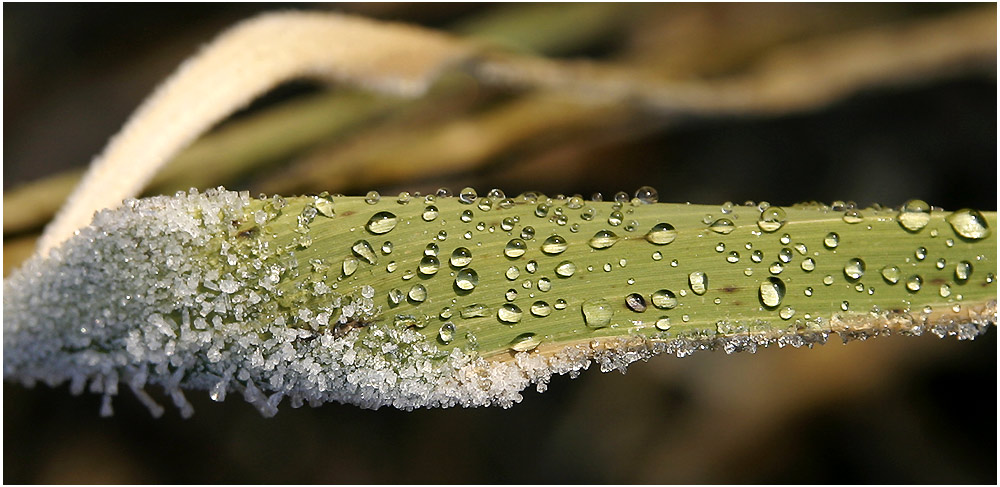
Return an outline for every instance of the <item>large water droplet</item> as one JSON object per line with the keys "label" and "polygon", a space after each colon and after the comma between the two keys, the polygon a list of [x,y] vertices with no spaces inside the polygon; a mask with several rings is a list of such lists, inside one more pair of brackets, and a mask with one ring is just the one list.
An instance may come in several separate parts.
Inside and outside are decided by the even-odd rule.
{"label": "large water droplet", "polygon": [[922,200],[914,199],[906,202],[902,207],[897,216],[899,224],[905,229],[912,232],[917,232],[924,228],[930,221],[930,205]]}
{"label": "large water droplet", "polygon": [[475,270],[466,268],[459,271],[456,276],[455,281],[455,285],[460,289],[466,291],[470,291],[476,287],[479,281],[478,276]]}
{"label": "large water droplet", "polygon": [[698,295],[704,295],[708,288],[708,279],[706,274],[700,271],[696,271],[689,274],[689,284],[692,291]]}
{"label": "large water droplet", "polygon": [[357,240],[351,248],[354,254],[368,262],[370,264],[375,265],[377,262],[377,255],[370,243],[365,240]]}
{"label": "large water droplet", "polygon": [[786,291],[785,285],[782,280],[774,277],[769,277],[760,284],[759,289],[759,297],[762,304],[767,308],[773,309],[780,305]]}
{"label": "large water droplet", "polygon": [[470,264],[472,260],[472,254],[470,250],[464,247],[457,247],[452,253],[450,260],[451,265],[457,267],[464,267]]}
{"label": "large water droplet", "polygon": [[510,240],[506,245],[504,249],[504,253],[507,257],[512,258],[516,258],[521,256],[525,253],[527,248],[526,244],[523,240],[515,238]]}
{"label": "large water droplet", "polygon": [[959,236],[969,239],[976,240],[985,238],[990,235],[990,230],[986,218],[978,211],[970,209],[959,209],[945,218]]}
{"label": "large water droplet", "polygon": [[863,277],[865,270],[865,263],[861,259],[853,258],[844,266],[844,273],[847,278],[852,281],[855,281]]}
{"label": "large water droplet", "polygon": [[531,332],[518,335],[510,344],[511,349],[517,352],[525,352],[533,350],[541,343],[541,339],[537,337],[535,333],[529,333]]}
{"label": "large water droplet", "polygon": [[721,218],[714,221],[709,227],[709,229],[716,233],[723,234],[723,235],[731,233],[735,228],[735,226],[731,219],[725,218]]}
{"label": "large water droplet", "polygon": [[635,192],[634,199],[640,204],[652,204],[658,202],[658,194],[657,190],[649,186],[642,186]]}
{"label": "large water droplet", "polygon": [[672,291],[666,289],[662,289],[652,293],[651,298],[652,304],[656,307],[662,309],[671,309],[677,306],[678,302],[676,296]]}
{"label": "large water droplet", "polygon": [[775,232],[783,226],[786,220],[786,213],[779,207],[774,206],[764,209],[761,214],[757,224],[760,229],[766,232]]}
{"label": "large water droplet", "polygon": [[548,255],[557,255],[565,251],[568,247],[566,240],[562,237],[558,235],[552,235],[543,242],[541,246],[541,251]]}
{"label": "large water droplet", "polygon": [[647,233],[646,237],[647,241],[657,245],[665,245],[674,241],[677,236],[677,232],[671,224],[663,222],[657,224]]}
{"label": "large water droplet", "polygon": [[368,231],[374,234],[382,234],[387,233],[395,227],[398,221],[396,215],[387,211],[382,211],[373,215],[366,224]]}
{"label": "large water droplet", "polygon": [[633,311],[641,313],[645,311],[647,307],[645,300],[641,294],[637,293],[629,293],[625,298],[626,306]]}
{"label": "large water droplet", "polygon": [[547,302],[543,301],[536,301],[531,305],[530,310],[531,314],[537,317],[545,317],[551,314],[552,310],[551,306]]}
{"label": "large water droplet", "polygon": [[516,305],[512,303],[504,303],[498,310],[497,317],[502,322],[510,324],[517,324],[521,319],[523,314],[521,309]]}
{"label": "large water droplet", "polygon": [[423,211],[421,216],[424,221],[432,221],[436,219],[439,213],[438,207],[432,205],[428,205]]}
{"label": "large water droplet", "polygon": [[559,263],[555,269],[556,274],[561,277],[571,277],[576,271],[577,267],[573,262],[569,261],[564,261]]}
{"label": "large water droplet", "polygon": [[432,255],[425,255],[418,264],[418,272],[423,275],[430,276],[436,274],[440,267],[440,262],[438,258]]}
{"label": "large water droplet", "polygon": [[587,300],[582,304],[581,308],[586,326],[593,328],[601,328],[609,325],[613,315],[612,305],[606,299],[600,298],[593,298]]}
{"label": "large water droplet", "polygon": [[600,230],[589,240],[588,244],[595,249],[604,249],[612,247],[616,243],[618,242],[619,238],[616,234],[608,230]]}
{"label": "large water droplet", "polygon": [[414,284],[408,292],[409,299],[415,302],[419,303],[425,301],[427,297],[427,291],[425,287],[421,284]]}

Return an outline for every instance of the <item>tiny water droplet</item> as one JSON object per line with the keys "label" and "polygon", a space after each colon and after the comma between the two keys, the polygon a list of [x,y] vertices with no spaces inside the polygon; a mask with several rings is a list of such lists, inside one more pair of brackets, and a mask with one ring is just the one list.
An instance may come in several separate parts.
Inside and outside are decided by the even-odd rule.
{"label": "tiny water droplet", "polygon": [[473,212],[470,210],[465,210],[461,213],[460,218],[460,220],[465,223],[468,223],[472,221],[473,217]]}
{"label": "tiny water droplet", "polygon": [[946,259],[942,258],[939,258],[936,262],[935,264],[936,268],[940,269],[944,269],[946,267],[947,263]]}
{"label": "tiny water droplet", "polygon": [[773,262],[769,267],[769,272],[774,275],[780,274],[784,269],[784,266],[779,262]]}
{"label": "tiny water droplet", "polygon": [[864,220],[861,214],[858,210],[853,209],[849,209],[844,213],[842,217],[843,221],[849,224],[856,224],[861,222]]}
{"label": "tiny water droplet", "polygon": [[795,310],[790,306],[786,306],[779,311],[779,317],[784,320],[788,320],[792,318],[795,314]]}
{"label": "tiny water droplet", "polygon": [[887,283],[892,284],[898,284],[901,274],[901,272],[899,268],[895,266],[891,266],[887,265],[881,269],[881,274],[883,278]]}
{"label": "tiny water droplet", "polygon": [[404,295],[402,291],[397,288],[394,288],[389,291],[388,296],[389,300],[393,305],[397,305],[404,299]]}
{"label": "tiny water droplet", "polygon": [[841,303],[840,307],[842,311],[848,311],[850,307],[850,305],[849,301],[845,300]]}
{"label": "tiny water droplet", "polygon": [[432,221],[436,219],[439,213],[438,208],[432,205],[428,205],[430,206],[426,206],[421,215],[424,221]]}
{"label": "tiny water droplet", "polygon": [[957,210],[945,218],[952,227],[956,234],[967,239],[978,240],[988,237],[991,233],[986,219],[978,210],[966,209]]}
{"label": "tiny water droplet", "polygon": [[560,298],[555,301],[554,308],[557,310],[563,310],[567,308],[568,304],[566,300]]}
{"label": "tiny water droplet", "polygon": [[906,279],[906,287],[909,291],[916,292],[920,290],[922,286],[923,280],[919,275],[913,275]]}
{"label": "tiny water droplet", "polygon": [[800,266],[802,270],[806,272],[810,272],[814,270],[816,265],[814,259],[810,258],[806,258],[801,262]]}
{"label": "tiny water droplet", "polygon": [[671,325],[669,317],[664,316],[659,318],[655,321],[655,326],[658,330],[662,331],[666,331],[670,329]]}
{"label": "tiny water droplet", "polygon": [[577,267],[573,262],[569,261],[561,261],[554,270],[556,274],[561,277],[571,277],[576,271]]}
{"label": "tiny water droplet", "polygon": [[522,230],[520,235],[522,239],[526,240],[530,240],[534,238],[535,234],[535,229],[531,226],[525,226]]}
{"label": "tiny water droplet", "polygon": [[455,280],[455,284],[460,290],[469,291],[475,288],[479,283],[478,275],[475,270],[466,268],[459,271],[456,276]]}
{"label": "tiny water droplet", "polygon": [[601,328],[609,325],[613,315],[613,310],[612,306],[606,299],[600,298],[593,298],[585,301],[581,306],[581,308],[586,326],[593,328]]}
{"label": "tiny water droplet", "polygon": [[370,205],[373,205],[378,203],[380,199],[380,194],[376,191],[373,190],[368,192],[365,198],[365,202]]}
{"label": "tiny water droplet", "polygon": [[951,294],[951,289],[949,285],[947,284],[941,284],[939,291],[940,296],[946,298],[950,296]]}
{"label": "tiny water droplet", "polygon": [[914,254],[917,260],[921,261],[925,259],[927,256],[927,249],[924,247],[919,247],[915,250]]}
{"label": "tiny water droplet", "polygon": [[488,308],[481,304],[473,304],[463,307],[460,311],[460,316],[465,319],[470,319],[470,318],[486,316],[488,312]]}
{"label": "tiny water droplet", "polygon": [[663,260],[662,259],[662,253],[658,251],[655,251],[651,256],[652,260],[657,261]]}
{"label": "tiny water droplet", "polygon": [[832,285],[835,281],[835,280],[832,275],[828,275],[823,278],[823,281],[822,281],[824,285],[828,286]]}
{"label": "tiny water droplet", "polygon": [[839,244],[840,238],[838,234],[834,232],[830,232],[824,239],[824,246],[829,249],[835,249]]}
{"label": "tiny water droplet", "polygon": [[789,263],[792,259],[793,256],[791,250],[787,248],[783,248],[779,253],[779,260],[784,263]]}
{"label": "tiny water droplet", "polygon": [[963,283],[967,281],[971,275],[973,268],[971,263],[967,261],[960,261],[956,266],[955,272],[955,276],[956,280]]}
{"label": "tiny water droplet", "polygon": [[715,247],[715,251],[719,253],[721,253],[725,251],[725,244],[721,242],[719,242]]}
{"label": "tiny water droplet", "polygon": [[530,307],[531,314],[537,317],[545,317],[550,315],[552,311],[551,306],[547,302],[543,301],[535,301]]}
{"label": "tiny water droplet", "polygon": [[624,216],[620,211],[612,211],[609,216],[608,223],[613,226],[618,226],[622,223]]}
{"label": "tiny water droplet", "polygon": [[529,273],[534,274],[537,270],[537,262],[533,260],[530,260],[525,266],[525,270]]}
{"label": "tiny water droplet", "polygon": [[897,216],[898,223],[909,232],[917,232],[924,228],[930,221],[930,212],[931,208],[929,204],[922,200],[917,199],[913,199],[905,202]]}
{"label": "tiny water droplet", "polygon": [[738,263],[740,259],[739,253],[735,251],[731,251],[727,257],[727,262],[732,263]]}
{"label": "tiny water droplet", "polygon": [[510,266],[505,273],[505,276],[507,279],[512,281],[517,279],[521,273],[516,266]]}
{"label": "tiny water droplet", "polygon": [[599,230],[588,242],[589,246],[595,249],[604,249],[612,247],[614,244],[618,242],[619,238],[616,234],[608,230]]}
{"label": "tiny water droplet", "polygon": [[566,240],[562,237],[558,235],[552,235],[543,242],[540,248],[542,252],[548,255],[557,255],[565,251],[568,247]]}
{"label": "tiny water droplet", "polygon": [[438,335],[441,342],[445,344],[448,344],[452,342],[454,338],[455,329],[455,325],[451,322],[446,322],[440,327]]}
{"label": "tiny water droplet", "polygon": [[450,306],[446,306],[440,311],[439,316],[440,318],[445,320],[450,319],[453,315],[453,311],[451,307]]}
{"label": "tiny water droplet", "polygon": [[847,278],[852,281],[855,281],[863,277],[865,270],[865,263],[861,259],[853,258],[848,261],[844,268],[844,273]]}
{"label": "tiny water droplet", "polygon": [[464,267],[470,264],[472,260],[472,254],[470,250],[464,247],[457,247],[452,253],[450,258],[450,262],[452,266],[459,267]]}
{"label": "tiny water droplet", "polygon": [[763,258],[763,253],[759,250],[754,250],[751,254],[751,259],[754,263],[758,263],[762,262]]}
{"label": "tiny water droplet", "polygon": [[538,290],[544,292],[548,292],[551,288],[551,280],[546,277],[540,277],[537,282],[537,286]]}

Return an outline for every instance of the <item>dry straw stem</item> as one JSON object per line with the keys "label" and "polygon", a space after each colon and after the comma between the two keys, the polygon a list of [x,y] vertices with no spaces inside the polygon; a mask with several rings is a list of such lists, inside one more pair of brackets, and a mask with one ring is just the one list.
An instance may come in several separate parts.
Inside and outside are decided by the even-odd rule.
{"label": "dry straw stem", "polygon": [[[281,13],[265,15],[233,28],[188,63],[144,104],[95,164],[67,207],[47,231],[39,249],[44,251],[87,222],[92,211],[113,205],[123,197],[136,195],[157,169],[201,133],[261,93],[286,80],[307,76],[356,83],[378,90],[410,94],[420,93],[448,66],[462,63],[470,72],[488,82],[565,90],[595,104],[625,100],[662,114],[681,113],[706,114],[785,111],[815,107],[862,87],[945,72],[953,68],[978,68],[995,62],[995,7],[984,7],[933,20],[910,22],[890,29],[872,29],[789,50],[768,59],[756,73],[732,79],[709,82],[666,82],[656,78],[636,76],[635,71],[489,51],[476,44],[426,30],[330,14]],[[370,36],[371,42],[355,42],[361,36]],[[404,63],[384,62],[388,59],[406,59]]]}

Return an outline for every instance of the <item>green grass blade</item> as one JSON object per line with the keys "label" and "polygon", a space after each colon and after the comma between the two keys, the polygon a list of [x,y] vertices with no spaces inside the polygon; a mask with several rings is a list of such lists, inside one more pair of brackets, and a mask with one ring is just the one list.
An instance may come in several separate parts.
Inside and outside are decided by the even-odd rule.
{"label": "green grass blade", "polygon": [[889,333],[953,335],[971,340],[996,321],[996,213],[924,211],[914,202],[902,217],[897,209],[857,209],[809,205],[786,207],[646,203],[639,199],[599,202],[529,195],[508,199],[501,194],[424,197],[309,197],[253,199],[244,194],[212,192],[134,201],[115,211],[106,211],[49,259],[36,258],[4,283],[4,378],[57,384],[67,380],[111,396],[121,380],[140,394],[147,383],[164,385],[183,412],[191,412],[180,389],[208,389],[216,400],[235,389],[269,415],[286,395],[293,404],[341,401],[366,407],[511,406],[530,383],[543,388],[552,374],[577,373],[594,362],[607,371],[662,352],[683,356],[699,349],[750,350],[771,344],[799,346],[824,342],[831,332],[847,339]]}

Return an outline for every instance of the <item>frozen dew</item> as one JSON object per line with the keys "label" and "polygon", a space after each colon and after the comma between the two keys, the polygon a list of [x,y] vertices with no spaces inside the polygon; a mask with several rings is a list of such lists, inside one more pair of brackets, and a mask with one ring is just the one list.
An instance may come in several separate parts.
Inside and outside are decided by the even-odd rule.
{"label": "frozen dew", "polygon": [[590,239],[588,243],[591,248],[598,249],[606,249],[611,247],[621,239],[615,233],[608,230],[600,230]]}
{"label": "frozen dew", "polygon": [[478,285],[479,281],[478,275],[475,270],[466,268],[459,271],[456,276],[455,281],[455,286],[464,291],[471,291]]}
{"label": "frozen dew", "polygon": [[398,221],[396,215],[387,211],[380,211],[382,212],[375,213],[369,220],[366,225],[368,231],[374,234],[384,234],[389,232],[394,229]]}
{"label": "frozen dew", "polygon": [[389,291],[388,296],[389,301],[394,305],[397,305],[401,303],[405,297],[403,292],[397,288],[394,288]]}
{"label": "frozen dew", "polygon": [[986,218],[978,211],[970,209],[960,209],[947,216],[946,219],[957,235],[970,240],[979,240],[987,237],[991,234]]}
{"label": "frozen dew", "polygon": [[759,289],[759,297],[762,304],[767,308],[773,309],[779,306],[785,294],[786,290],[784,282],[780,279],[773,277],[769,277],[760,284]]}
{"label": "frozen dew", "polygon": [[866,269],[864,261],[857,258],[851,258],[846,265],[845,263],[844,273],[847,278],[852,281],[856,281],[863,277]]}
{"label": "frozen dew", "polygon": [[824,245],[827,249],[835,249],[839,244],[840,238],[838,234],[834,232],[829,232],[826,236],[823,241]]}
{"label": "frozen dew", "polygon": [[567,241],[562,237],[558,235],[552,235],[543,242],[540,248],[543,253],[547,255],[557,255],[565,251],[568,247]]}
{"label": "frozen dew", "polygon": [[613,314],[613,309],[611,304],[605,298],[592,298],[582,302],[581,309],[584,319],[585,325],[591,328],[603,328],[610,324]]}
{"label": "frozen dew", "polygon": [[786,220],[786,214],[784,210],[779,207],[774,206],[766,208],[762,211],[757,223],[758,227],[763,231],[768,233],[775,232],[783,226]]}
{"label": "frozen dew", "polygon": [[437,273],[440,268],[440,262],[438,258],[432,255],[425,255],[418,264],[418,272],[423,275],[427,276],[431,276]]}
{"label": "frozen dew", "polygon": [[902,227],[908,231],[913,232],[918,232],[924,228],[930,221],[930,212],[931,208],[929,204],[922,200],[914,199],[906,202],[902,207],[897,216],[897,220]]}
{"label": "frozen dew", "polygon": [[512,303],[505,303],[498,308],[497,317],[501,322],[508,324],[515,324],[521,321],[523,313],[521,309],[516,305]]}
{"label": "frozen dew", "polygon": [[450,259],[450,264],[455,267],[464,267],[470,264],[472,260],[472,255],[471,251],[467,248],[463,247],[457,247],[452,253]]}
{"label": "frozen dew", "polygon": [[678,302],[676,295],[671,291],[666,289],[662,289],[655,292],[651,295],[651,301],[654,306],[660,309],[672,309],[677,306]]}
{"label": "frozen dew", "polygon": [[708,277],[704,272],[700,271],[690,272],[688,278],[690,289],[696,294],[701,295],[705,294],[708,288]]}

